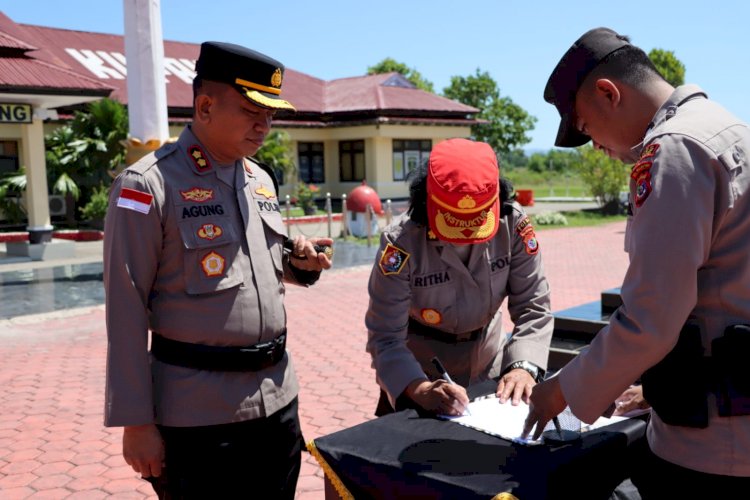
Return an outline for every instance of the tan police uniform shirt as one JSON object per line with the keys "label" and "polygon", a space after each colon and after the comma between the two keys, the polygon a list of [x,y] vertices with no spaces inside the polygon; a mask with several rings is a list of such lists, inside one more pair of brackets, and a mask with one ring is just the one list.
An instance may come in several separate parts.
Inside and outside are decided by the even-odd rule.
{"label": "tan police uniform shirt", "polygon": [[[440,378],[430,360],[437,355],[455,382],[465,386],[498,375],[514,361],[527,360],[546,370],[553,327],[548,283],[544,274],[539,246],[528,218],[517,203],[503,206],[502,222],[494,238],[484,243],[470,245],[469,263],[464,264],[453,246],[438,240],[428,240],[428,228],[415,224],[405,214],[382,232],[381,244],[369,282],[370,303],[366,316],[368,335],[367,351],[371,354],[378,382],[388,395],[392,405],[410,382],[427,376],[431,379]],[[409,332],[408,324],[410,319],[451,334],[461,334],[486,326],[488,331],[477,340],[451,344]],[[512,333],[504,334],[500,307],[506,296],[511,317],[515,325]]]}
{"label": "tan police uniform shirt", "polygon": [[[641,160],[634,166],[630,181],[633,215],[627,227],[626,246],[631,261],[621,290],[623,304],[611,318],[609,324],[595,338],[587,352],[571,361],[559,375],[564,395],[574,413],[587,422],[595,420],[629,384],[664,357],[676,343],[681,329],[688,319],[700,326],[706,355],[710,355],[711,340],[722,335],[727,325],[750,324],[750,193],[750,127],[708,99],[699,87],[687,85],[678,88],[656,114],[640,148]],[[647,435],[653,451],[664,459],[684,467],[713,474],[750,476],[750,416],[718,417],[714,395],[709,397],[710,424],[704,429],[665,425],[653,411]]]}
{"label": "tan police uniform shirt", "polygon": [[187,127],[175,143],[167,144],[125,170],[113,183],[105,228],[104,273],[108,343],[105,412],[105,426],[118,426],[156,423],[171,426],[197,426],[227,423],[268,416],[291,402],[298,392],[298,385],[288,352],[278,365],[255,372],[229,372],[197,370],[166,364],[150,358],[147,346],[149,330],[178,341],[217,346],[246,346],[275,339],[286,328],[283,279],[293,280],[282,250],[285,231],[272,178],[250,159],[230,165],[218,165]]}

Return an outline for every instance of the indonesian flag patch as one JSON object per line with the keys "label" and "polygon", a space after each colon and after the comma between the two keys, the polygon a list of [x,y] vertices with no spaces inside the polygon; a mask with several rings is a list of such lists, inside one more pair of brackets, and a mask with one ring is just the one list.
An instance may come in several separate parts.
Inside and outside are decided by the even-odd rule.
{"label": "indonesian flag patch", "polygon": [[122,188],[117,201],[117,207],[123,208],[139,212],[143,214],[148,214],[153,200],[153,195],[129,188]]}

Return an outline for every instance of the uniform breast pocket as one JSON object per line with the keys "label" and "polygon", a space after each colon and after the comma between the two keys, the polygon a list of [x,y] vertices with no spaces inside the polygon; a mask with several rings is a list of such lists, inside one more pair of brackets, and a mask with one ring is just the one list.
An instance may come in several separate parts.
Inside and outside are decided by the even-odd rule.
{"label": "uniform breast pocket", "polygon": [[187,220],[181,222],[179,226],[185,249],[184,258],[184,275],[186,292],[191,295],[211,293],[234,287],[243,283],[244,277],[237,259],[241,253],[239,238],[229,220],[223,217],[218,217],[211,222]]}
{"label": "uniform breast pocket", "polygon": [[276,212],[261,212],[261,218],[264,224],[264,229],[267,243],[275,265],[277,272],[279,276],[283,275],[283,245],[286,239],[286,227],[280,214]]}
{"label": "uniform breast pocket", "polygon": [[458,324],[458,319],[459,313],[457,303],[456,289],[448,282],[425,287],[412,287],[412,294],[411,315],[420,318],[422,322],[432,327],[447,331],[455,331]]}

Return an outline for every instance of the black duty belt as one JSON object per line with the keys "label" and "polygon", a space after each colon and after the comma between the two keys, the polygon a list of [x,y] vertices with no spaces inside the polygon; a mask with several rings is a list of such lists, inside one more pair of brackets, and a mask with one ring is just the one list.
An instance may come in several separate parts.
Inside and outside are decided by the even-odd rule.
{"label": "black duty belt", "polygon": [[283,359],[285,352],[286,330],[280,336],[270,341],[244,347],[236,346],[213,346],[183,342],[163,337],[157,333],[153,333],[152,337],[151,352],[156,359],[162,362],[174,365],[201,370],[224,371],[257,371],[273,366]]}
{"label": "black duty belt", "polygon": [[455,334],[436,329],[425,325],[411,318],[410,317],[408,327],[409,333],[411,333],[442,342],[454,344],[464,342],[473,341],[479,338],[486,331],[486,327],[479,328],[471,331],[459,334]]}

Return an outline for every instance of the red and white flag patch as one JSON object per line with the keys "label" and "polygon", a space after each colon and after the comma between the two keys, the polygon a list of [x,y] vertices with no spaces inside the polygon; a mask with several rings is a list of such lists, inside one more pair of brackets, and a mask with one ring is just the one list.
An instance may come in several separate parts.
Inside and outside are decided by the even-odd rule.
{"label": "red and white flag patch", "polygon": [[129,188],[122,188],[117,201],[117,207],[133,210],[144,214],[148,214],[153,200],[153,195]]}

